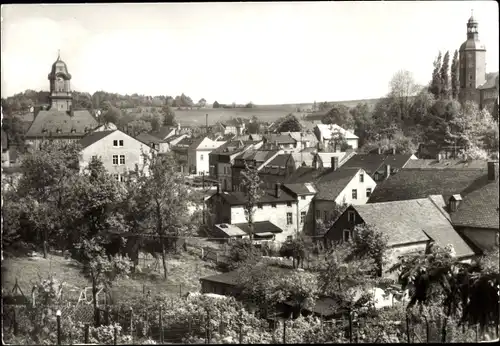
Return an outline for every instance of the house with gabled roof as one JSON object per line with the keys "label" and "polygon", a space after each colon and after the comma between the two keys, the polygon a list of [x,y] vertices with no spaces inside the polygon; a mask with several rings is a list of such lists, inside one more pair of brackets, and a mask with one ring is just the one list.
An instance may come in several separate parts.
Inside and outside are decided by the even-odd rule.
{"label": "house with gabled roof", "polygon": [[168,143],[164,142],[164,140],[159,139],[159,138],[152,135],[149,133],[143,132],[135,136],[135,138],[145,143],[149,144],[150,147],[156,149],[159,153],[164,153],[168,152],[169,147]]}
{"label": "house with gabled roof", "polygon": [[288,135],[284,134],[267,134],[263,136],[264,147],[283,150],[286,153],[290,153],[298,151],[297,142],[294,138]]}
{"label": "house with gabled roof", "polygon": [[274,187],[276,183],[281,183],[285,181],[288,176],[292,174],[295,170],[295,163],[292,154],[279,154],[266,164],[259,170],[259,176],[262,182],[261,188],[270,188]]}
{"label": "house with gabled roof", "polygon": [[317,169],[306,167],[299,167],[284,183],[312,183],[314,187],[318,192],[314,198],[313,210],[315,220],[321,220],[326,223],[331,221],[334,217],[335,206],[349,204],[361,205],[366,203],[376,186],[376,182],[362,169],[358,168],[349,168],[343,169],[329,168]]}
{"label": "house with gabled roof", "polygon": [[412,154],[397,154],[394,149],[390,153],[382,154],[383,153],[356,154],[352,156],[342,164],[342,167],[347,168],[363,168],[375,181],[380,182],[395,174],[412,162],[417,160],[416,156]]}
{"label": "house with gabled roof", "polygon": [[211,139],[207,137],[199,137],[201,138],[194,139],[188,149],[188,159],[189,173],[197,175],[209,175],[209,155],[212,151],[216,149],[225,143],[224,141],[216,141]]}
{"label": "house with gabled roof", "polygon": [[457,195],[450,197],[448,205],[450,211],[452,224],[463,237],[470,242],[471,246],[477,251],[481,253],[499,246],[499,191],[498,162],[488,162],[488,178],[486,183],[477,189],[463,196]]}
{"label": "house with gabled roof", "polygon": [[335,221],[324,237],[327,242],[349,242],[356,236],[355,225],[365,224],[370,226],[387,237],[389,249],[388,258],[390,262],[394,263],[398,257],[404,254],[420,252],[424,253],[430,244],[434,243],[442,247],[452,244],[456,257],[463,259],[469,259],[475,255],[474,251],[453,227],[448,214],[438,206],[444,203],[444,199],[440,196],[431,196],[426,198],[358,205],[350,205]]}
{"label": "house with gabled roof", "polygon": [[316,147],[318,142],[318,140],[316,136],[313,132],[309,131],[301,131],[303,132],[297,131],[299,132],[282,132],[281,135],[287,135],[293,138],[297,143],[297,144],[296,148],[298,152],[306,148]]}
{"label": "house with gabled roof", "polygon": [[[264,189],[263,194],[258,201],[253,218],[254,224],[259,225],[257,230],[262,240],[270,240],[280,243],[292,238],[307,227],[312,226],[312,221],[306,217],[312,200],[317,191],[311,184],[290,184],[286,185],[276,184],[273,189]],[[247,237],[241,231],[250,234],[247,226],[248,222],[245,212],[245,207],[248,197],[245,192],[237,191],[230,192],[222,191],[219,185],[216,193],[207,200],[207,208],[210,212],[209,224],[214,225],[216,234],[225,238],[240,237]]]}
{"label": "house with gabled roof", "polygon": [[144,155],[151,157],[151,152],[157,152],[157,150],[120,130],[111,130],[109,131],[103,131],[93,132],[84,137],[78,142],[81,147],[80,169],[82,170],[86,168],[93,157],[100,158],[104,166],[108,173],[112,174],[117,181],[124,181],[127,175],[136,169],[136,164],[141,170],[148,162],[144,159]]}
{"label": "house with gabled roof", "polygon": [[234,163],[232,166],[232,177],[233,191],[241,191],[242,189],[241,183],[242,179],[241,172],[245,170],[246,166],[245,165],[256,168],[258,171],[261,169],[277,156],[284,153],[282,150],[277,149],[271,150],[261,149],[252,149],[241,153],[234,158]]}
{"label": "house with gabled roof", "polygon": [[220,182],[223,191],[231,191],[233,187],[232,180],[232,164],[234,163],[234,159],[241,153],[250,149],[258,149],[262,145],[262,141],[251,141],[233,140],[227,142],[211,152],[209,155],[209,171],[210,177]]}
{"label": "house with gabled roof", "polygon": [[314,128],[314,133],[318,139],[318,140],[324,147],[328,147],[335,148],[335,146],[341,144],[336,142],[339,142],[342,138],[346,142],[348,146],[355,150],[358,148],[358,144],[359,136],[355,135],[352,129],[347,130],[341,127],[336,124],[317,124]]}

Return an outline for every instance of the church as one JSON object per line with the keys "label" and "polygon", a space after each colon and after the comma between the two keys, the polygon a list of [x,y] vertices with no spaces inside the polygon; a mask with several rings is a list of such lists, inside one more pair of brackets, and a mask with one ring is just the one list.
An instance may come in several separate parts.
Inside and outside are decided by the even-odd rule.
{"label": "church", "polygon": [[486,73],[486,47],[479,41],[478,23],[472,14],[467,23],[467,40],[460,46],[459,53],[459,78],[460,84],[459,99],[461,103],[472,101],[478,104],[481,109],[485,108],[492,114],[498,113],[499,85],[499,72]]}
{"label": "church", "polygon": [[48,109],[42,109],[36,112],[34,119],[29,128],[25,136],[26,144],[30,145],[34,148],[39,148],[40,144],[43,140],[50,140],[77,141],[100,125],[97,120],[88,110],[74,110],[71,89],[71,75],[68,71],[66,63],[60,59],[60,54],[57,59],[53,64],[51,71],[48,76],[50,87],[49,104]]}

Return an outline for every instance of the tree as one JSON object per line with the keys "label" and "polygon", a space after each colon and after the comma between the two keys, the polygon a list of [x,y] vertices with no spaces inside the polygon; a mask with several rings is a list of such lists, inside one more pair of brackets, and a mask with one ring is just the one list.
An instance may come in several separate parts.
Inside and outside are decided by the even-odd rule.
{"label": "tree", "polygon": [[102,122],[105,124],[109,123],[118,124],[119,121],[122,116],[120,109],[115,107],[110,104],[108,104],[105,109],[105,111],[101,118],[102,118]]}
{"label": "tree", "polygon": [[261,125],[258,118],[254,115],[251,120],[247,126],[247,130],[249,134],[257,134],[261,131],[260,130]]}
{"label": "tree", "polygon": [[167,105],[167,106],[162,107],[163,119],[163,126],[176,126],[177,123],[175,119],[175,113],[172,109],[172,108]]}
{"label": "tree", "polygon": [[128,260],[122,257],[116,257],[109,259],[100,243],[103,240],[99,237],[94,237],[90,239],[85,239],[79,244],[77,244],[77,250],[74,255],[74,258],[83,264],[83,274],[91,278],[92,286],[92,293],[94,312],[94,321],[96,328],[100,323],[100,312],[97,306],[97,293],[101,285],[108,291],[115,279],[121,276],[128,274],[130,269],[130,264]]}
{"label": "tree", "polygon": [[14,145],[18,148],[22,150],[24,147],[24,133],[22,121],[13,115],[3,118],[2,123],[2,129],[7,136],[8,144],[10,145]]}
{"label": "tree", "polygon": [[320,111],[325,111],[329,110],[332,106],[329,102],[325,101],[319,104],[318,109]]}
{"label": "tree", "polygon": [[130,130],[134,136],[136,136],[144,132],[148,132],[152,131],[152,128],[151,123],[147,122],[143,120],[135,120],[130,122],[127,126]]}
{"label": "tree", "polygon": [[277,129],[277,132],[298,132],[302,131],[302,127],[299,120],[292,114],[289,114],[281,121]]}
{"label": "tree", "polygon": [[220,108],[220,104],[216,101],[214,101],[213,106],[213,108]]}
{"label": "tree", "polygon": [[389,100],[392,105],[392,119],[397,123],[404,121],[411,116],[411,109],[414,103],[415,96],[421,91],[421,87],[415,82],[412,73],[404,70],[399,70],[392,78],[390,84]]}
{"label": "tree", "polygon": [[361,225],[356,225],[354,231],[355,236],[353,238],[353,242],[347,260],[369,258],[373,260],[376,266],[377,276],[382,276],[383,265],[385,261],[386,253],[388,249],[388,240],[387,236],[380,232],[377,232],[374,228],[366,224]]}
{"label": "tree", "polygon": [[257,167],[250,166],[245,162],[245,170],[241,172],[242,176],[242,180],[241,185],[243,186],[247,199],[244,207],[245,215],[247,219],[250,230],[250,240],[253,241],[253,234],[254,230],[253,219],[255,212],[255,208],[258,202],[263,195],[260,185],[262,184]]}
{"label": "tree", "polygon": [[251,101],[245,105],[245,108],[254,108],[255,107],[253,103]]}
{"label": "tree", "polygon": [[18,184],[17,195],[29,209],[25,210],[25,216],[29,224],[30,229],[42,235],[44,258],[47,257],[49,241],[55,241],[68,225],[67,217],[72,215],[65,212],[65,208],[70,207],[67,203],[72,186],[79,173],[79,159],[80,147],[74,143],[56,142],[43,143],[40,149],[24,155],[21,160],[21,170],[22,174]]}
{"label": "tree", "polygon": [[372,115],[367,103],[358,103],[357,105],[349,110],[353,119],[354,119],[355,129],[356,129],[355,133],[359,138],[358,146],[362,147],[364,143],[371,135],[370,130],[373,126],[373,122]]}
{"label": "tree", "polygon": [[229,251],[228,258],[229,265],[227,269],[234,270],[238,268],[243,265],[250,263],[257,263],[262,254],[260,250],[253,246],[251,242],[245,239],[240,239],[231,244]]}
{"label": "tree", "polygon": [[442,55],[440,51],[438,55],[433,64],[434,65],[431,83],[429,87],[429,92],[433,95],[435,99],[439,99],[442,93],[441,91],[442,89],[442,81],[440,73],[441,69],[442,59]]}
{"label": "tree", "polygon": [[352,129],[354,126],[354,120],[351,113],[350,114],[349,108],[341,104],[335,104],[322,119],[322,123],[327,124],[335,124],[346,129]]}
{"label": "tree", "polygon": [[446,100],[450,98],[450,87],[449,66],[449,59],[450,61],[449,51],[447,51],[444,56],[440,71],[441,87],[441,92],[440,96],[441,98]]}
{"label": "tree", "polygon": [[458,99],[460,87],[459,74],[459,63],[458,52],[459,51],[455,50],[451,66],[451,95],[453,99]]}
{"label": "tree", "polygon": [[203,98],[202,98],[198,101],[197,106],[198,108],[202,108],[206,106],[206,100]]}
{"label": "tree", "polygon": [[291,240],[284,243],[280,249],[280,256],[282,257],[293,258],[293,268],[299,267],[301,263],[303,264],[303,260],[305,259],[307,251],[306,245],[304,240],[301,236],[301,238],[296,238]]}
{"label": "tree", "polygon": [[167,278],[167,267],[166,256],[168,247],[176,246],[176,242],[179,237],[189,234],[192,229],[188,227],[189,219],[188,206],[193,197],[189,192],[186,187],[184,175],[180,173],[171,154],[163,156],[159,156],[153,152],[149,154],[144,153],[144,157],[147,162],[142,171],[137,168],[135,173],[138,177],[138,184],[131,187],[139,189],[138,198],[137,202],[139,206],[144,212],[145,219],[142,221],[149,225],[153,231],[153,235],[159,238],[159,242],[164,272],[164,278]]}

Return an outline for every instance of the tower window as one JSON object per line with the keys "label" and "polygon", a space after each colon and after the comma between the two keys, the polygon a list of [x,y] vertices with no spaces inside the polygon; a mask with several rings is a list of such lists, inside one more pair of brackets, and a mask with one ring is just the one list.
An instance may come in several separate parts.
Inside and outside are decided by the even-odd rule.
{"label": "tower window", "polygon": [[469,83],[469,87],[472,87],[472,83]]}
{"label": "tower window", "polygon": [[472,74],[469,74],[469,80],[470,80],[474,79],[472,78]]}

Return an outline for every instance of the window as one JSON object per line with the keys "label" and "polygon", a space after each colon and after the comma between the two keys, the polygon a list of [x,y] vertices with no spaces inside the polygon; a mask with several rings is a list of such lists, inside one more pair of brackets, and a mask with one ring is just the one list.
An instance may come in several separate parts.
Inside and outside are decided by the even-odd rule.
{"label": "window", "polygon": [[472,78],[472,74],[469,74],[469,80],[470,80],[474,79]]}
{"label": "window", "polygon": [[305,196],[301,196],[301,199],[304,200],[307,198]]}
{"label": "window", "polygon": [[92,158],[92,160],[96,160],[97,159],[97,155],[93,155]]}
{"label": "window", "polygon": [[343,233],[343,240],[346,242],[350,241],[350,232],[352,231],[348,230],[344,230]]}
{"label": "window", "polygon": [[287,207],[291,207],[292,205],[292,203],[291,202],[287,202]]}
{"label": "window", "polygon": [[271,204],[272,208],[276,208],[276,206],[277,208],[276,203],[273,203]]}
{"label": "window", "polygon": [[304,212],[301,212],[301,223],[304,224],[306,220],[306,212],[302,211]]}
{"label": "window", "polygon": [[113,140],[113,145],[114,147],[118,147],[118,140]]}
{"label": "window", "polygon": [[200,157],[200,161],[203,161],[203,154],[201,154]]}
{"label": "window", "polygon": [[352,189],[352,199],[357,199],[357,189]]}
{"label": "window", "polygon": [[359,178],[359,182],[363,183],[364,181],[364,174],[362,173],[360,173]]}
{"label": "window", "polygon": [[119,140],[119,146],[122,147],[123,147],[124,143],[124,141],[123,140]]}
{"label": "window", "polygon": [[261,203],[258,203],[257,206],[259,209],[262,209],[263,207]]}
{"label": "window", "polygon": [[287,225],[292,225],[293,223],[292,213],[287,213]]}
{"label": "window", "polygon": [[324,211],[324,221],[326,222],[328,218],[328,212],[326,211]]}
{"label": "window", "polygon": [[120,175],[119,174],[115,174],[113,175],[115,180],[118,181],[120,180]]}
{"label": "window", "polygon": [[125,176],[121,175],[120,176],[120,182],[124,182],[125,180]]}
{"label": "window", "polygon": [[291,236],[287,236],[286,240],[289,241],[290,241],[294,238]]}
{"label": "window", "polygon": [[316,210],[316,219],[320,219],[321,218],[321,214],[320,210]]}
{"label": "window", "polygon": [[354,223],[355,221],[355,212],[351,210],[349,210],[347,215],[348,217],[348,222]]}
{"label": "window", "polygon": [[120,155],[120,165],[124,165],[125,163],[125,155]]}
{"label": "window", "polygon": [[371,194],[372,190],[371,188],[367,188],[366,191],[366,197],[369,198]]}
{"label": "window", "polygon": [[112,156],[113,164],[114,165],[118,165],[118,155],[114,155]]}

